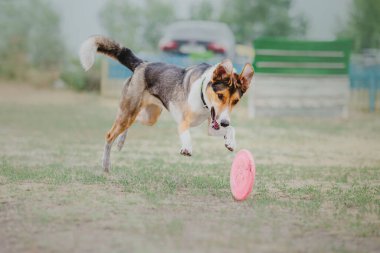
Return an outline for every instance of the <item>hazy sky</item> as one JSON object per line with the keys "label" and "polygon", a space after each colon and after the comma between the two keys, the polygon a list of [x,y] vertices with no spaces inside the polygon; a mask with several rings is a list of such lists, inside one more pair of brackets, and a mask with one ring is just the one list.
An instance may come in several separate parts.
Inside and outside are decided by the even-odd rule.
{"label": "hazy sky", "polygon": [[[103,34],[105,33],[100,24],[98,17],[98,13],[107,0],[51,0],[54,4],[54,6],[61,16],[61,24],[64,37],[70,50],[73,52],[77,51],[81,42],[90,35],[97,34]],[[343,22],[346,20],[351,0],[293,0],[294,4],[291,11],[295,14],[299,13],[303,13],[309,18],[309,29],[306,38],[322,40],[334,39],[334,34],[338,26],[338,21]],[[176,5],[177,15],[186,19],[188,7],[193,3],[200,0],[177,0]],[[210,0],[217,4],[220,0]]]}

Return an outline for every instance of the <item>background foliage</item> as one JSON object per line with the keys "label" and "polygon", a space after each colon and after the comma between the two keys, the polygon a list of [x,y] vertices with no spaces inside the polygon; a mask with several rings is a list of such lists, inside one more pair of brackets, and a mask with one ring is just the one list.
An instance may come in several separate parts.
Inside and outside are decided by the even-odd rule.
{"label": "background foliage", "polygon": [[222,21],[227,23],[233,31],[238,42],[243,43],[250,43],[255,38],[259,36],[300,37],[304,37],[306,33],[308,24],[305,16],[301,15],[295,16],[291,16],[289,12],[293,1],[291,0],[258,0],[254,1],[238,0],[231,1],[225,0],[224,4],[225,6],[219,19]]}
{"label": "background foliage", "polygon": [[[220,5],[221,9],[220,11],[214,7],[210,1],[204,0],[200,2],[193,4],[190,11],[190,19],[199,20],[210,20],[219,21],[227,23],[235,34],[237,42],[242,43],[251,43],[254,38],[259,36],[302,37],[306,34],[308,22],[304,15],[293,16],[289,13],[293,0],[257,0],[253,1],[241,0],[223,0]],[[147,48],[155,50],[163,30],[166,25],[178,19],[173,8],[174,1],[145,0],[138,3],[132,0],[109,0],[101,12],[101,17],[102,23],[109,35],[134,49]]]}
{"label": "background foliage", "polygon": [[121,41],[134,50],[145,49],[156,49],[158,41],[162,33],[163,28],[168,24],[176,19],[172,5],[169,1],[151,0],[143,0],[137,3],[135,1],[127,0],[109,0],[100,14],[102,24],[110,36],[116,40]]}
{"label": "background foliage", "polygon": [[[45,75],[52,75],[47,79],[50,84],[59,77],[76,89],[82,90],[97,89],[99,85],[99,78],[93,73],[99,73],[99,64],[95,65],[95,72],[84,73],[77,62],[77,55],[69,54],[65,49],[64,40],[60,30],[60,18],[53,8],[50,0],[0,0],[0,77],[10,79],[27,79],[40,78]],[[189,19],[221,21],[227,23],[234,33],[238,43],[249,44],[257,37],[264,36],[303,38],[307,32],[308,24],[308,18],[301,14],[295,15],[291,12],[293,0],[226,0],[212,1],[202,0],[190,5],[189,12]],[[108,0],[99,14],[102,24],[109,36],[135,50],[157,51],[160,37],[165,27],[169,24],[179,19],[177,7],[182,5],[173,0]],[[336,37],[353,39],[356,52],[366,48],[380,48],[380,0],[352,0],[352,4],[348,22],[342,25]]]}
{"label": "background foliage", "polygon": [[338,37],[347,38],[352,38],[354,45],[354,49],[357,51],[367,48],[375,48],[380,49],[380,1],[376,0],[353,0],[348,21],[341,29],[337,34]]}
{"label": "background foliage", "polygon": [[62,63],[65,56],[64,44],[60,34],[59,17],[53,10],[51,6],[47,1],[41,0],[32,0],[28,1],[0,1],[0,74],[5,77],[12,78],[22,77],[30,66],[42,69],[46,68],[51,69],[59,68]]}

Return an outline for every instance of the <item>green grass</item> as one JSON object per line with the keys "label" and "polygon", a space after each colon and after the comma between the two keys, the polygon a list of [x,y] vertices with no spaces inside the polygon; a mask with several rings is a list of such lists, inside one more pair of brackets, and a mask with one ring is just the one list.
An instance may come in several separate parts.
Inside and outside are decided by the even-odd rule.
{"label": "green grass", "polygon": [[[176,127],[168,115],[164,114],[155,128],[136,125],[130,129],[124,150],[111,153],[112,166],[110,174],[103,174],[100,164],[105,133],[111,125],[116,112],[117,101],[105,100],[95,95],[75,94],[68,92],[38,91],[23,87],[0,86],[0,228],[0,242],[4,252],[81,252],[85,251],[108,252],[157,252],[177,252],[181,251],[208,252],[377,252],[380,247],[380,145],[380,118],[378,114],[354,114],[347,120],[311,119],[246,119],[244,107],[232,114],[239,148],[247,148],[254,154],[256,165],[256,181],[252,194],[245,202],[237,202],[232,199],[229,188],[229,170],[234,154],[227,151],[221,138],[208,137],[204,125],[192,131],[194,155],[190,158],[180,156]],[[29,94],[21,98],[14,94]]]}

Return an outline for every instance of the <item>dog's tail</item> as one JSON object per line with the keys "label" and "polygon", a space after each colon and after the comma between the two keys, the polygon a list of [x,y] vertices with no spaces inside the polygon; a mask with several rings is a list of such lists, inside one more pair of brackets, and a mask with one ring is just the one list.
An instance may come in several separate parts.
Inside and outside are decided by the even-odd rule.
{"label": "dog's tail", "polygon": [[137,66],[143,62],[143,61],[134,55],[130,49],[122,46],[118,43],[108,38],[101,36],[92,36],[83,42],[80,48],[79,54],[81,63],[83,67],[86,71],[91,68],[95,60],[95,56],[97,52],[104,54],[119,61],[122,64],[128,68],[133,72]]}

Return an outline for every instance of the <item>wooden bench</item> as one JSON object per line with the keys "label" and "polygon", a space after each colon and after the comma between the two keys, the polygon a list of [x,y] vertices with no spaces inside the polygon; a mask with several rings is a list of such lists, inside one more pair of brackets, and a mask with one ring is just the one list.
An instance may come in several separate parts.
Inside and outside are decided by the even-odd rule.
{"label": "wooden bench", "polygon": [[294,41],[282,39],[265,38],[261,38],[254,41],[255,53],[254,66],[256,74],[251,91],[251,96],[249,108],[249,112],[250,116],[315,116],[338,117],[347,117],[348,113],[349,96],[350,90],[348,77],[351,42],[346,40],[332,41]]}

